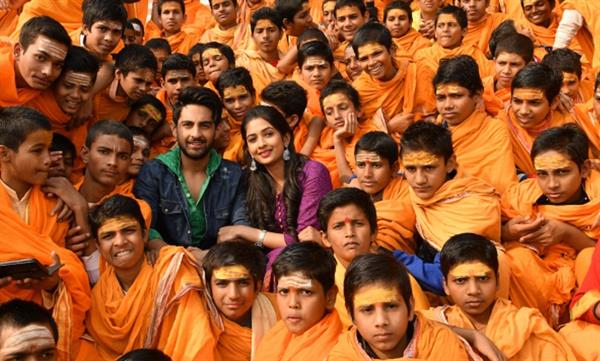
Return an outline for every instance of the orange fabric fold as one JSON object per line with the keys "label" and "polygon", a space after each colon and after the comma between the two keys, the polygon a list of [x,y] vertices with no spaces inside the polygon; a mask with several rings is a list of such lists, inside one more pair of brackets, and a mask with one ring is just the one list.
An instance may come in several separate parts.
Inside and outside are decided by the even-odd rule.
{"label": "orange fabric fold", "polygon": [[[87,330],[95,342],[96,359],[110,361],[131,350],[144,347],[160,349],[175,360],[213,360],[216,341],[212,329],[203,293],[203,285],[193,257],[181,247],[165,246],[161,250],[155,265],[151,266],[144,260],[139,274],[125,294],[122,289],[112,266],[108,265],[92,292],[92,307],[89,312],[86,321]],[[90,354],[79,354],[79,360],[87,360],[92,359]]]}
{"label": "orange fabric fold", "polygon": [[495,71],[492,63],[479,48],[473,45],[469,46],[465,45],[461,45],[453,49],[446,49],[442,47],[436,42],[431,47],[419,50],[415,55],[415,61],[426,66],[432,70],[434,74],[436,73],[441,59],[461,55],[469,55],[475,60],[479,67],[479,72],[482,79],[488,76],[494,75]]}
{"label": "orange fabric fold", "polygon": [[244,50],[237,52],[236,61],[236,66],[246,68],[250,71],[252,78],[254,87],[256,91],[256,94],[261,94],[262,90],[272,82],[285,79],[286,75],[282,73],[273,65],[262,59],[256,51],[249,50],[243,51]]}
{"label": "orange fabric fold", "polygon": [[394,77],[390,81],[382,82],[372,78],[368,73],[364,72],[352,83],[353,87],[358,91],[361,101],[361,107],[365,118],[369,119],[373,117],[378,109],[382,108],[385,118],[388,120],[398,114],[405,113],[412,113],[417,114],[418,119],[420,115],[431,113],[435,107],[433,88],[432,83],[422,78],[427,76],[422,73],[419,74],[419,79],[417,79],[417,74],[418,70],[417,65],[406,60],[398,60],[396,65],[398,69]]}
{"label": "orange fabric fold", "polygon": [[487,112],[493,116],[497,116],[511,101],[511,91],[510,87],[501,89],[495,90],[495,81],[494,76],[489,76],[483,79],[484,90],[483,95],[483,99],[486,112]]}
{"label": "orange fabric fold", "polygon": [[11,37],[15,41],[17,41],[19,36],[20,30],[25,23],[31,18],[44,15],[49,16],[62,24],[69,33],[75,30],[81,26],[83,15],[82,6],[83,0],[56,0],[52,1],[42,0],[31,0],[24,5],[22,11],[19,16],[16,28]]}
{"label": "orange fabric fold", "polygon": [[412,59],[417,51],[421,49],[426,48],[432,45],[432,41],[424,37],[419,32],[412,28],[411,27],[406,34],[399,38],[393,38],[393,40],[396,45],[404,54],[408,54],[410,57]]}
{"label": "orange fabric fold", "polygon": [[9,10],[0,10],[0,37],[9,37],[15,30],[17,25],[20,9],[11,9]]}
{"label": "orange fabric fold", "polygon": [[317,360],[323,360],[337,341],[339,336],[343,330],[343,326],[335,309],[328,313],[316,324],[302,334],[295,335],[288,331],[287,327],[283,321],[278,321],[275,325],[263,338],[256,353],[256,360],[265,361]]}
{"label": "orange fabric fold", "polygon": [[12,46],[4,45],[0,47],[0,84],[3,84],[0,88],[0,106],[4,107],[15,106],[22,106],[37,96],[42,92],[31,88],[17,88],[16,81],[16,76],[14,58]]}
{"label": "orange fabric fold", "polygon": [[600,158],[600,125],[597,119],[593,106],[594,99],[590,99],[586,104],[577,104],[574,108],[575,119],[580,128],[585,132],[590,142],[590,152],[591,158]]}
{"label": "orange fabric fold", "polygon": [[571,347],[578,361],[587,361],[600,359],[600,350],[597,346],[600,338],[600,325],[594,324],[579,320],[570,322],[560,329],[559,333]]}
{"label": "orange fabric fold", "polygon": [[[389,359],[393,361],[398,360],[469,360],[468,356],[463,344],[453,332],[448,327],[432,321],[428,320],[424,315],[417,311],[415,314],[416,320],[413,338],[409,340],[409,344],[405,350],[405,357]],[[356,327],[352,327],[352,329],[343,333],[340,337],[338,342],[331,351],[327,359],[329,361],[369,361],[373,360],[362,347],[358,339],[358,333]]]}
{"label": "orange fabric fold", "polygon": [[129,99],[126,97],[116,97],[116,93],[119,81],[115,78],[110,86],[106,90],[102,91],[95,96],[93,101],[94,103],[94,108],[97,113],[98,120],[103,120],[107,119],[119,121],[124,121],[129,113],[130,109]]}
{"label": "orange fabric fold", "polygon": [[418,232],[426,242],[435,249],[439,251],[450,237],[456,234],[468,232],[479,234],[496,243],[500,243],[500,206],[498,196],[492,187],[478,178],[467,175],[458,175],[453,179],[446,181],[430,199],[424,200],[418,197],[411,188],[410,195],[416,216]]}
{"label": "orange fabric fold", "polygon": [[480,50],[486,55],[489,51],[489,42],[492,34],[499,24],[507,19],[506,15],[502,13],[488,13],[476,23],[473,23],[469,21],[467,31],[462,41],[463,46],[468,47],[474,46]]}
{"label": "orange fabric fold", "polygon": [[[509,361],[530,360],[576,360],[571,348],[559,334],[550,327],[538,310],[526,307],[518,308],[507,300],[499,297],[494,304],[484,333],[505,355]],[[476,329],[467,315],[457,306],[443,306],[431,310],[429,316],[435,321],[442,322],[457,327],[469,329]]]}
{"label": "orange fabric fold", "polygon": [[251,36],[250,25],[249,24],[240,24],[226,30],[221,29],[218,24],[206,30],[202,36],[200,42],[205,43],[213,41],[228,45],[235,51],[246,49],[253,43]]}
{"label": "orange fabric fold", "polygon": [[505,122],[508,126],[515,163],[518,169],[529,175],[535,174],[533,163],[530,158],[530,154],[531,148],[536,137],[543,131],[549,128],[560,126],[566,123],[576,122],[571,114],[565,114],[558,111],[551,111],[547,119],[534,129],[525,129],[520,125],[512,108],[509,107],[499,113],[499,119]]}
{"label": "orange fabric fold", "polygon": [[83,334],[85,314],[90,307],[90,291],[88,278],[85,269],[78,256],[58,244],[50,238],[64,225],[52,224],[56,222],[56,217],[49,218],[47,214],[51,204],[42,201],[43,193],[34,186],[29,203],[29,218],[31,225],[24,222],[12,208],[4,187],[0,187],[0,228],[2,232],[0,239],[0,262],[30,258],[34,258],[44,265],[48,266],[53,263],[51,252],[56,252],[60,259],[63,266],[58,272],[60,279],[59,285],[53,295],[35,290],[18,288],[13,284],[0,289],[0,303],[17,298],[32,301],[44,306],[46,298],[53,298],[52,314],[58,326],[59,332],[58,348],[60,360],[70,360],[77,353],[79,342],[79,337]]}
{"label": "orange fabric fold", "polygon": [[383,191],[383,196],[381,200],[374,203],[376,209],[378,230],[375,245],[391,250],[401,250],[413,254],[415,253],[415,245],[413,237],[416,230],[415,227],[416,220],[409,193],[409,185],[403,177],[398,176],[392,179]]}
{"label": "orange fabric fold", "polygon": [[452,134],[453,145],[459,168],[466,173],[480,178],[492,185],[500,193],[504,192],[510,185],[517,182],[516,173],[509,133],[505,123],[489,116],[483,110],[476,110],[471,116],[456,126],[448,126]]}
{"label": "orange fabric fold", "polygon": [[[181,30],[189,34],[195,34],[199,37],[203,34],[206,29],[211,27],[216,23],[208,7],[200,2],[193,0],[185,0],[184,2],[187,19]],[[157,38],[161,37],[161,29],[150,19],[146,24],[144,37],[145,41],[153,38]],[[143,21],[146,19],[140,19]]]}

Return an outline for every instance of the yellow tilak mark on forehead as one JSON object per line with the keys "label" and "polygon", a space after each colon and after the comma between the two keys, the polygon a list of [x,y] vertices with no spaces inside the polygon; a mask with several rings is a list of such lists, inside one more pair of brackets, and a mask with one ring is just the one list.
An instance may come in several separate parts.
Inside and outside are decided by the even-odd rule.
{"label": "yellow tilak mark on forehead", "polygon": [[101,227],[98,230],[98,235],[107,233],[116,232],[129,227],[138,225],[138,222],[134,219],[130,217],[125,217],[122,216],[118,217],[112,218],[103,223]]}
{"label": "yellow tilak mark on forehead", "polygon": [[60,45],[63,45],[55,41],[44,38],[40,39],[39,50],[44,52],[57,59],[64,60],[67,54],[67,50]]}
{"label": "yellow tilak mark on forehead", "polygon": [[225,88],[223,92],[224,94],[224,98],[231,98],[240,97],[248,95],[248,91],[247,90],[244,86],[240,85],[237,85],[239,86]]}
{"label": "yellow tilak mark on forehead", "polygon": [[382,158],[377,154],[365,153],[358,153],[355,157],[356,162],[368,162],[372,163],[381,162]]}
{"label": "yellow tilak mark on forehead", "polygon": [[449,275],[455,278],[481,277],[491,275],[494,271],[488,266],[480,262],[476,262],[472,263],[468,263],[460,264],[454,267],[449,271]]}
{"label": "yellow tilak mark on forehead", "polygon": [[572,82],[572,81],[576,82],[579,80],[576,74],[567,72],[564,72],[562,73],[563,77],[563,81],[566,82]]}
{"label": "yellow tilak mark on forehead", "polygon": [[207,58],[211,58],[214,56],[222,56],[222,53],[216,48],[209,48],[205,50],[204,50],[202,54],[202,58],[206,57]]}
{"label": "yellow tilak mark on forehead", "polygon": [[330,107],[334,107],[339,104],[347,100],[347,97],[344,95],[339,93],[336,93],[329,95],[323,99],[323,106],[325,109]]}
{"label": "yellow tilak mark on forehead", "polygon": [[409,152],[402,155],[402,161],[405,167],[410,166],[424,166],[433,165],[437,163],[440,158],[432,153],[424,151],[418,151],[414,152]]}
{"label": "yellow tilak mark on forehead", "polygon": [[234,265],[230,266],[226,266],[218,268],[213,271],[213,274],[216,279],[222,280],[241,279],[250,278],[250,273],[247,268],[241,265]]}
{"label": "yellow tilak mark on forehead", "polygon": [[513,97],[517,98],[521,100],[543,100],[544,96],[544,94],[543,90],[539,89],[531,88],[518,88],[513,91]]}
{"label": "yellow tilak mark on forehead", "polygon": [[550,154],[544,153],[535,157],[534,162],[534,166],[536,170],[544,170],[561,169],[569,167],[571,161],[567,157],[562,154]]}
{"label": "yellow tilak mark on forehead", "polygon": [[386,287],[388,288],[380,287],[369,287],[366,291],[359,292],[354,295],[354,303],[355,307],[371,306],[372,305],[382,303],[389,303],[398,301],[398,292],[394,288]]}
{"label": "yellow tilak mark on forehead", "polygon": [[310,278],[302,277],[294,275],[289,276],[282,276],[277,283],[277,288],[280,289],[288,288],[305,289],[312,289],[312,281]]}
{"label": "yellow tilak mark on forehead", "polygon": [[363,45],[358,48],[359,56],[360,57],[367,56],[367,57],[377,52],[385,51],[386,50],[385,46],[382,45],[377,43],[368,43]]}
{"label": "yellow tilak mark on forehead", "polygon": [[445,94],[456,94],[461,93],[461,87],[456,85],[448,84],[441,84],[443,85],[439,85],[436,89],[436,94],[444,93]]}
{"label": "yellow tilak mark on forehead", "polygon": [[155,107],[154,106],[150,104],[146,104],[140,108],[140,110],[146,113],[151,118],[158,122],[160,122],[162,118],[161,112]]}
{"label": "yellow tilak mark on forehead", "polygon": [[92,83],[92,76],[88,74],[84,73],[67,72],[65,76],[65,81],[76,84],[82,86],[90,86]]}

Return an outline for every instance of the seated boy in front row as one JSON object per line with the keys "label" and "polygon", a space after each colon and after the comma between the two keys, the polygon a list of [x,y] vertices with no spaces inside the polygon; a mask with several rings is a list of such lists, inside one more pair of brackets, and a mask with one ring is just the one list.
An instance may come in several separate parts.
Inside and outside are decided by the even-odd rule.
{"label": "seated boy in front row", "polygon": [[281,318],[275,325],[263,338],[255,355],[255,360],[268,361],[315,360],[323,360],[337,341],[343,329],[342,324],[334,307],[337,291],[334,278],[336,262],[330,252],[314,242],[302,242],[287,246],[273,264],[273,270],[277,283],[277,302]]}
{"label": "seated boy in front row", "polygon": [[517,308],[509,300],[495,296],[498,289],[498,260],[496,248],[492,242],[481,236],[471,233],[463,233],[451,237],[441,250],[441,266],[444,277],[445,292],[454,302],[454,306],[443,306],[430,310],[427,314],[429,318],[457,327],[479,330],[492,340],[509,360],[574,360],[571,349],[567,344],[547,323],[538,310],[525,307]]}
{"label": "seated boy in front row", "polygon": [[219,316],[214,319],[217,342],[216,351],[222,360],[251,360],[262,338],[268,330],[272,328],[279,318],[276,308],[274,295],[260,292],[265,272],[266,264],[264,255],[259,248],[252,244],[242,241],[231,241],[217,244],[210,249],[203,261],[203,267],[205,272],[206,286],[215,305],[219,312]]}
{"label": "seated boy in front row", "polygon": [[366,254],[356,258],[349,267],[344,282],[344,291],[347,309],[353,320],[354,326],[347,332],[341,336],[338,342],[329,355],[328,360],[333,361],[350,360],[397,359],[412,358],[438,360],[469,360],[464,346],[458,337],[447,327],[431,321],[418,312],[413,311],[412,294],[408,274],[405,269],[390,256],[381,254]]}
{"label": "seated boy in front row", "polygon": [[90,216],[90,227],[98,248],[107,266],[92,291],[92,305],[87,314],[86,327],[93,340],[86,339],[81,345],[78,360],[114,360],[120,355],[131,350],[146,346],[160,349],[176,360],[213,360],[216,341],[212,333],[210,321],[203,295],[203,285],[191,254],[181,247],[166,246],[161,249],[154,265],[150,265],[145,256],[145,248],[148,242],[146,224],[137,201],[130,197],[116,195],[107,199],[95,208]]}

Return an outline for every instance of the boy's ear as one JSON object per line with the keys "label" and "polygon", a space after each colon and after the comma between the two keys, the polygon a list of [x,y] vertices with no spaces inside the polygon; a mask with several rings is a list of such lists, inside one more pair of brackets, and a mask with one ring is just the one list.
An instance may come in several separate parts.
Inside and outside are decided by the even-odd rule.
{"label": "boy's ear", "polygon": [[445,294],[448,296],[450,295],[449,290],[447,283],[448,282],[446,277],[444,277],[443,287],[444,289]]}
{"label": "boy's ear", "polygon": [[581,171],[580,171],[582,179],[588,178],[589,177],[591,173],[592,167],[591,161],[588,159],[586,160],[585,160],[581,168]]}
{"label": "boy's ear", "polygon": [[329,243],[328,238],[326,232],[321,230],[320,232],[321,236],[321,240],[323,244],[326,248],[330,248],[332,247],[330,241]]}
{"label": "boy's ear", "polygon": [[20,43],[18,42],[14,43],[13,52],[14,59],[17,63],[20,59],[22,51],[22,47]]}
{"label": "boy's ear", "polygon": [[289,19],[283,19],[283,28],[286,29],[290,26],[290,22]]}
{"label": "boy's ear", "polygon": [[89,149],[84,144],[81,149],[80,155],[84,164],[87,164],[89,160]]}
{"label": "boy's ear", "polygon": [[411,295],[409,307],[410,307],[408,318],[408,320],[413,321],[416,316],[415,315],[414,304],[414,300],[412,296]]}
{"label": "boy's ear", "polygon": [[0,161],[5,162],[9,162],[11,158],[11,154],[10,150],[7,146],[3,145],[0,145]]}
{"label": "boy's ear", "polygon": [[330,311],[334,309],[335,307],[335,303],[337,295],[339,291],[338,287],[334,284],[327,292],[325,296],[326,296],[326,302],[327,300],[326,309]]}
{"label": "boy's ear", "polygon": [[287,118],[288,123],[291,129],[294,130],[298,124],[300,120],[299,116],[296,114],[293,115]]}
{"label": "boy's ear", "polygon": [[85,24],[83,24],[82,27],[82,32],[84,36],[90,35],[89,34],[91,29]]}
{"label": "boy's ear", "polygon": [[557,109],[560,103],[560,92],[553,100],[550,105],[551,110],[553,111]]}
{"label": "boy's ear", "polygon": [[448,159],[447,164],[448,173],[449,173],[457,169],[457,163],[456,156],[455,154],[451,154],[453,155]]}
{"label": "boy's ear", "polygon": [[400,165],[399,167],[399,161],[395,161],[391,166],[391,170],[392,174],[394,174],[398,173]]}
{"label": "boy's ear", "polygon": [[284,134],[283,140],[284,146],[287,147],[290,145],[291,140],[291,136],[290,134],[286,134],[285,136]]}
{"label": "boy's ear", "polygon": [[120,81],[121,79],[122,81],[123,74],[121,70],[119,69],[115,69],[114,74],[116,79]]}

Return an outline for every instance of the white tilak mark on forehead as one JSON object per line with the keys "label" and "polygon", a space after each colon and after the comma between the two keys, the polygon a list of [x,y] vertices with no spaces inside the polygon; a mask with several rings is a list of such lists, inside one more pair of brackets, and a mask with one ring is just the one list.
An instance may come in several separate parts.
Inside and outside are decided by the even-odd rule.
{"label": "white tilak mark on forehead", "polygon": [[8,355],[18,353],[26,353],[38,349],[55,347],[55,341],[50,331],[47,327],[35,324],[32,324],[18,330],[9,336],[0,347],[0,356]]}
{"label": "white tilak mark on forehead", "polygon": [[78,73],[68,72],[66,76],[65,75],[65,80],[72,83],[82,86],[90,86],[92,82],[92,77],[88,74]]}
{"label": "white tilak mark on forehead", "polygon": [[308,278],[296,276],[291,276],[282,276],[279,280],[277,284],[277,288],[289,288],[291,287],[299,289],[312,289],[312,280]]}
{"label": "white tilak mark on forehead", "polygon": [[38,50],[42,51],[57,59],[64,60],[67,54],[67,50],[56,42],[48,39],[40,39],[40,44]]}
{"label": "white tilak mark on forehead", "polygon": [[185,70],[169,70],[168,72],[168,76],[171,77],[180,78],[191,77],[191,75],[189,71]]}

